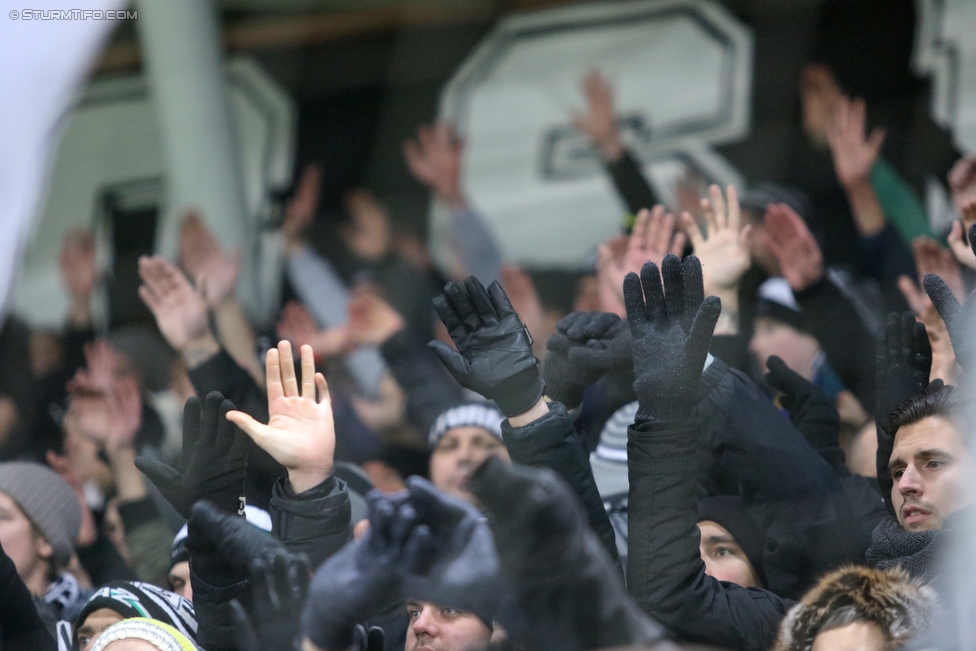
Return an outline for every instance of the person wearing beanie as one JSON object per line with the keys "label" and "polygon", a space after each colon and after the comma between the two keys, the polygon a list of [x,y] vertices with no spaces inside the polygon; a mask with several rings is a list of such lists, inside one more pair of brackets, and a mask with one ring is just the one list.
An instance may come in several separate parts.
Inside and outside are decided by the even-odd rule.
{"label": "person wearing beanie", "polygon": [[781,625],[773,651],[819,651],[829,649],[857,649],[865,651],[882,651],[899,648],[929,627],[937,600],[933,590],[900,568],[884,570],[859,566],[852,566],[839,569],[827,575],[788,612]]}
{"label": "person wearing beanie", "polygon": [[436,648],[448,651],[484,651],[488,648],[494,628],[492,619],[476,613],[438,605],[430,602],[408,599],[406,605],[406,610],[409,621],[404,651],[416,651],[422,648]]}
{"label": "person wearing beanie", "polygon": [[467,403],[452,407],[440,414],[429,431],[428,442],[431,453],[429,470],[431,480],[438,489],[472,503],[474,499],[464,486],[472,473],[488,456],[498,456],[509,461],[509,455],[502,438],[501,426],[505,416],[492,406],[484,403]]}
{"label": "person wearing beanie", "polygon": [[705,566],[705,573],[721,581],[726,581],[744,587],[764,587],[766,582],[763,560],[765,537],[761,529],[745,508],[739,496],[712,496],[698,501],[698,527],[700,531],[700,554]]}
{"label": "person wearing beanie", "polygon": [[[106,629],[91,648],[91,651],[123,651],[127,649],[155,649],[159,651],[199,651],[199,647],[187,636],[168,624],[153,619],[143,618],[132,618],[115,624]],[[138,640],[148,643],[148,645],[130,646],[125,645],[123,641],[135,641]]]}
{"label": "person wearing beanie", "polygon": [[51,469],[33,462],[10,462],[0,464],[0,527],[0,543],[14,562],[21,578],[34,596],[43,596],[61,568],[67,565],[74,551],[73,547],[80,530],[82,514],[78,498],[68,483]]}
{"label": "person wearing beanie", "polygon": [[122,581],[116,581],[103,586],[91,596],[79,614],[74,624],[72,636],[76,647],[82,651],[89,651],[99,643],[104,632],[118,622],[142,618],[158,622],[189,639],[196,639],[198,625],[192,603],[180,596],[147,583]]}

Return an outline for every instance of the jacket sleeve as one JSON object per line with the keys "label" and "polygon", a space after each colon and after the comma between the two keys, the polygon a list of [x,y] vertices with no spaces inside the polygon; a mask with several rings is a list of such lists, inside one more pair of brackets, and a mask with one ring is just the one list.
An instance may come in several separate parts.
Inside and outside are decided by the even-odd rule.
{"label": "jacket sleeve", "polygon": [[19,576],[12,560],[0,548],[0,649],[28,649],[40,651],[55,651],[58,647],[38,613],[31,594]]}
{"label": "jacket sleeve", "polygon": [[352,538],[351,506],[346,483],[333,475],[314,488],[297,495],[292,490],[285,477],[280,478],[274,485],[271,503],[272,534],[281,540],[290,552],[307,554],[313,571]]}
{"label": "jacket sleeve", "polygon": [[638,162],[629,150],[624,149],[620,158],[616,161],[604,164],[618,194],[627,206],[632,215],[644,208],[650,208],[658,202],[653,190],[644,175]]}
{"label": "jacket sleeve", "polygon": [[803,318],[811,333],[817,338],[831,366],[838,374],[846,387],[850,389],[868,412],[873,412],[875,404],[875,339],[861,319],[855,307],[834,283],[825,276],[813,285],[795,294],[796,299],[802,310]]}
{"label": "jacket sleeve", "polygon": [[629,501],[629,529],[628,588],[642,609],[670,630],[680,640],[750,651],[766,651],[775,640],[779,623],[792,603],[766,590],[742,587],[706,576],[699,549],[700,533],[697,527],[697,498],[695,492],[695,447],[698,436],[698,427],[688,422],[672,429],[655,430],[650,426],[629,429],[628,451],[630,488]]}
{"label": "jacket sleeve", "polygon": [[585,512],[590,526],[614,562],[619,561],[619,554],[615,540],[615,534],[594,479],[588,456],[584,451],[574,425],[564,406],[557,402],[549,402],[549,413],[529,424],[521,427],[512,427],[507,418],[502,425],[503,437],[513,462],[528,466],[547,467],[562,477],[573,490]]}
{"label": "jacket sleeve", "polygon": [[380,351],[394,378],[406,394],[406,409],[409,420],[420,429],[425,436],[441,413],[463,401],[462,389],[448,374],[440,362],[426,346],[409,329],[404,329],[392,336],[380,347]]}

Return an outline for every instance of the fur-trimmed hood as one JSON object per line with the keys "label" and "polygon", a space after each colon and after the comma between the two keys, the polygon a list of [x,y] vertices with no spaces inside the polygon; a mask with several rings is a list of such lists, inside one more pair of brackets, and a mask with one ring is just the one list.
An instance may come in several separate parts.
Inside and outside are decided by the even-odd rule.
{"label": "fur-trimmed hood", "polygon": [[899,567],[883,570],[861,566],[848,566],[829,573],[789,611],[781,624],[776,643],[771,651],[809,651],[828,618],[839,609],[851,607],[856,611],[858,620],[872,621],[879,626],[886,639],[886,648],[896,648],[927,628],[932,616],[936,600],[935,591]]}

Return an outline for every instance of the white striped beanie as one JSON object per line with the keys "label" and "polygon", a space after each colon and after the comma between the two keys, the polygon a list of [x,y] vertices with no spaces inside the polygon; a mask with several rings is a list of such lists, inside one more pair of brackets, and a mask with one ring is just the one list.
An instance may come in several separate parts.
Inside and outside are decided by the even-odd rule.
{"label": "white striped beanie", "polygon": [[505,416],[497,409],[492,406],[481,403],[469,403],[452,407],[440,414],[429,432],[428,442],[431,449],[436,448],[442,438],[449,430],[461,427],[476,427],[484,429],[498,439],[502,441],[501,423],[505,420]]}

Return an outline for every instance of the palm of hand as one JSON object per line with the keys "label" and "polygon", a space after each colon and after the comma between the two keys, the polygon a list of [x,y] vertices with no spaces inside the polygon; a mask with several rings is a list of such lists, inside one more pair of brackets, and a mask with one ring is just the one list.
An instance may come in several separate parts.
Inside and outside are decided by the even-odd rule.
{"label": "palm of hand", "polygon": [[705,292],[707,296],[717,290],[734,288],[750,263],[750,257],[748,252],[742,244],[738,233],[731,229],[725,229],[712,234],[705,241],[695,246],[695,255],[701,260]]}
{"label": "palm of hand", "polygon": [[169,296],[162,311],[156,315],[159,328],[167,340],[174,348],[179,349],[185,346],[195,339],[205,335],[209,327],[207,319],[207,308],[203,298],[194,292],[188,284]]}
{"label": "palm of hand", "polygon": [[274,458],[288,469],[308,465],[319,467],[331,466],[335,448],[335,433],[331,407],[328,401],[318,403],[297,397],[277,397],[269,403],[269,421],[267,425],[269,435],[276,438]]}
{"label": "palm of hand", "polygon": [[634,356],[635,372],[638,382],[652,380],[655,386],[660,386],[659,382],[668,382],[667,378],[674,378],[683,371],[686,365],[685,344],[686,334],[677,319],[667,319],[662,321],[647,322],[637,329],[632,328],[633,338],[633,349],[646,351],[644,355]]}
{"label": "palm of hand", "polygon": [[237,283],[239,268],[239,261],[216,254],[206,261],[202,267],[203,285],[203,292],[207,303],[211,308],[216,307],[233,293]]}

